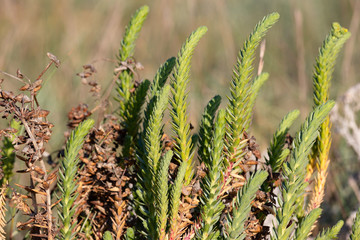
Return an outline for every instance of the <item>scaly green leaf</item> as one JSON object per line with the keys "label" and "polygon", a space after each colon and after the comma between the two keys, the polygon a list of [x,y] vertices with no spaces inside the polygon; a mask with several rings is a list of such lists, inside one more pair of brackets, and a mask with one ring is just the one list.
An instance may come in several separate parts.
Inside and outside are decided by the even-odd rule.
{"label": "scaly green leaf", "polygon": [[61,192],[59,214],[61,221],[62,226],[60,230],[61,237],[65,240],[76,239],[76,235],[75,228],[77,226],[77,222],[75,216],[74,216],[76,208],[73,204],[78,195],[74,194],[78,184],[77,175],[78,177],[78,165],[79,161],[78,157],[78,153],[82,147],[85,138],[88,133],[94,124],[94,120],[88,119],[82,123],[74,130],[72,132],[67,142],[65,151],[65,155],[60,167],[59,173],[59,177],[58,186]]}

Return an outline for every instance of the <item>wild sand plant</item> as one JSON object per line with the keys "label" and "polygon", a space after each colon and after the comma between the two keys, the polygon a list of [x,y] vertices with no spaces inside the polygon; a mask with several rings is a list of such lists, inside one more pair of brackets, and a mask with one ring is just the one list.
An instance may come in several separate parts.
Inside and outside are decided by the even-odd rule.
{"label": "wild sand plant", "polygon": [[[144,6],[136,11],[127,27],[122,41],[121,41],[118,58],[119,64],[118,68],[119,73],[116,90],[118,94],[119,110],[119,116],[128,131],[125,140],[124,147],[122,151],[124,157],[128,157],[133,154],[135,139],[140,123],[140,116],[138,115],[143,104],[146,98],[146,93],[149,86],[149,82],[145,81],[141,83],[134,81],[134,70],[126,67],[128,64],[133,62],[133,56],[135,48],[135,42],[139,35],[140,31],[149,11],[148,6]],[[132,97],[132,92],[135,88],[135,84],[140,84],[135,93],[136,97]],[[120,68],[125,65],[125,69]]]}
{"label": "wild sand plant", "polygon": [[242,134],[247,131],[250,125],[253,105],[257,94],[261,86],[268,77],[268,73],[263,73],[252,80],[253,68],[254,70],[253,63],[255,56],[255,51],[268,30],[274,24],[279,20],[279,13],[274,13],[267,16],[257,24],[244,45],[244,49],[240,50],[235,68],[233,72],[233,79],[230,85],[230,96],[228,96],[229,102],[227,109],[227,129],[226,134],[227,138],[226,145],[229,165],[230,164],[238,163],[238,157],[241,155],[243,147],[240,143],[242,138]]}
{"label": "wild sand plant", "polygon": [[74,215],[78,206],[74,204],[77,197],[76,190],[78,186],[77,176],[79,161],[78,157],[78,153],[82,147],[85,137],[93,126],[95,121],[88,119],[81,123],[72,133],[69,139],[68,139],[63,161],[61,163],[59,174],[58,187],[61,193],[59,207],[59,216],[61,223],[61,228],[60,233],[62,239],[74,239],[76,233],[75,228],[77,224],[76,220]]}
{"label": "wild sand plant", "polygon": [[[305,180],[306,172],[302,171],[305,169],[308,162],[308,155],[310,154],[311,148],[318,134],[318,128],[330,111],[334,105],[333,100],[326,103],[314,109],[314,110],[305,121],[295,139],[294,144],[294,148],[288,162],[283,163],[282,167],[284,180],[281,187],[281,198],[279,195],[278,199],[280,207],[277,210],[276,217],[279,223],[273,236],[276,239],[289,239],[295,227],[295,221],[292,221],[294,215],[297,208],[297,199],[303,195],[308,184]],[[319,216],[319,215],[315,213],[315,217],[309,214],[306,218],[311,218],[312,220],[307,222],[311,227]],[[299,234],[307,236],[310,232],[304,232]],[[305,230],[302,226],[296,229],[298,231]],[[306,227],[306,230],[310,231],[311,229]]]}
{"label": "wild sand plant", "polygon": [[[347,29],[343,28],[337,23],[333,23],[331,31],[327,38],[325,39],[319,52],[319,56],[316,60],[313,79],[314,89],[313,99],[315,107],[327,102],[329,98],[329,89],[336,59],[342,47],[351,34],[349,33]],[[319,135],[317,140],[313,147],[313,153],[311,154],[309,163],[307,169],[307,173],[306,180],[309,181],[315,169],[316,169],[316,173],[314,177],[315,182],[313,188],[312,193],[308,201],[307,212],[319,207],[323,200],[326,180],[328,169],[330,162],[329,155],[331,144],[331,125],[329,115],[320,126]]]}
{"label": "wild sand plant", "polygon": [[208,171],[205,177],[202,182],[203,195],[201,197],[201,215],[200,217],[203,221],[201,228],[199,232],[200,238],[204,239],[211,238],[215,237],[211,235],[219,235],[219,231],[214,231],[216,224],[220,217],[221,213],[225,206],[224,205],[219,197],[220,196],[222,184],[221,183],[221,174],[223,171],[222,157],[222,153],[224,145],[225,127],[225,110],[219,110],[217,118],[215,124],[214,133],[210,155],[209,162],[204,164],[208,169],[212,169],[212,171]]}
{"label": "wild sand plant", "polygon": [[[60,65],[55,56],[49,53],[50,63],[34,82],[19,73],[14,78],[25,84],[20,90],[28,93],[17,94],[0,89],[0,106],[4,108],[3,116],[9,120],[13,119],[17,125],[0,131],[4,143],[3,154],[4,183],[10,181],[9,186],[15,185],[25,190],[12,189],[12,203],[29,219],[17,223],[17,229],[27,231],[29,239],[169,239],[307,239],[322,212],[320,206],[323,196],[329,162],[330,128],[328,115],[335,103],[328,98],[329,83],[337,54],[350,34],[338,24],[334,24],[320,51],[314,74],[314,97],[315,105],[293,140],[288,131],[300,112],[296,109],[284,117],[275,133],[268,149],[268,157],[263,161],[255,139],[249,132],[255,101],[261,87],[269,77],[268,73],[253,74],[256,50],[266,33],[279,20],[279,14],[273,13],[263,18],[256,26],[240,51],[234,69],[226,109],[220,109],[221,97],[217,95],[210,100],[203,112],[198,134],[193,132],[189,120],[187,86],[190,80],[191,59],[196,46],[207,31],[207,27],[200,27],[189,35],[176,57],[169,58],[157,71],[152,82],[140,79],[139,71],[144,67],[134,59],[135,42],[150,9],[145,5],[135,13],[126,29],[121,43],[112,83],[93,110],[83,103],[69,112],[69,128],[74,129],[67,141],[64,157],[59,160],[59,174],[55,164],[49,173],[44,162],[45,143],[49,140],[52,126],[46,119],[49,112],[40,108],[36,96],[41,87],[43,73],[53,64]],[[10,182],[14,159],[24,161],[27,169],[16,172],[30,173],[29,187]],[[100,83],[89,81],[96,72],[94,65],[84,65],[84,72],[78,74],[84,82],[92,86],[91,91],[100,95]],[[335,226],[320,233],[315,239],[335,239],[344,223],[340,220]],[[119,107],[112,113],[105,106],[114,85],[116,94],[115,103]],[[173,134],[164,133],[164,120],[168,107]],[[351,234],[351,239],[358,239],[360,217],[358,212]],[[304,197],[311,177],[315,178],[314,190],[309,200]],[[0,217],[5,216],[4,199],[6,192],[4,187],[0,197]],[[265,226],[265,220],[270,214],[275,216],[274,227]],[[58,206],[59,213],[57,220],[52,213],[53,206]],[[97,124],[89,118],[99,110]],[[4,233],[4,218],[0,222],[0,234]],[[58,175],[57,185],[53,183]]]}
{"label": "wild sand plant", "polygon": [[176,144],[175,153],[180,164],[170,195],[171,199],[170,218],[170,238],[174,238],[180,230],[178,226],[178,214],[182,187],[184,183],[188,185],[192,176],[193,163],[192,162],[193,155],[192,140],[190,136],[190,124],[187,120],[187,95],[186,91],[187,83],[189,80],[189,71],[191,58],[194,50],[201,37],[207,32],[207,27],[201,27],[192,33],[182,47],[178,55],[177,61],[171,81],[172,93],[172,98],[170,98],[171,109],[170,114],[172,118],[172,125],[173,131],[176,135],[174,136]]}

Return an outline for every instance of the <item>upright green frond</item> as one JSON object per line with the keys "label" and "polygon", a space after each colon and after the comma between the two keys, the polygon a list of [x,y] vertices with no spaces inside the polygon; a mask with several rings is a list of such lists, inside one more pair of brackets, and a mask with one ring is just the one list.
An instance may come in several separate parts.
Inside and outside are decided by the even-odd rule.
{"label": "upright green frond", "polygon": [[360,208],[359,208],[355,218],[354,221],[353,226],[352,224],[352,229],[350,237],[350,240],[360,240]]}
{"label": "upright green frond", "polygon": [[130,136],[136,136],[137,133],[139,128],[139,125],[141,121],[141,109],[145,102],[147,93],[150,83],[148,80],[144,80],[136,90],[134,96],[131,100],[126,107],[126,112],[125,125],[127,129]]}
{"label": "upright green frond", "polygon": [[174,183],[172,187],[170,192],[171,202],[169,211],[170,221],[169,219],[170,227],[170,234],[174,233],[175,234],[178,229],[177,228],[178,215],[180,200],[181,192],[187,167],[188,162],[186,161],[180,164],[178,172]]}
{"label": "upright green frond", "polygon": [[351,35],[346,28],[342,28],[338,23],[333,23],[331,31],[323,43],[323,44],[319,51],[319,55],[316,61],[314,68],[313,82],[314,84],[314,103],[316,107],[326,102],[329,98],[329,92],[330,82],[334,68],[335,63],[339,52],[346,41]]}
{"label": "upright green frond", "polygon": [[157,97],[156,105],[155,105],[152,113],[149,120],[149,123],[145,130],[146,132],[145,138],[146,154],[146,158],[148,159],[147,163],[154,172],[158,171],[157,170],[158,162],[162,153],[161,148],[161,142],[163,126],[163,118],[164,112],[167,107],[168,103],[168,98],[170,90],[170,86],[166,85],[159,93]]}
{"label": "upright green frond", "polygon": [[280,207],[277,212],[276,216],[279,223],[275,233],[276,239],[286,240],[290,236],[292,229],[288,227],[290,222],[297,207],[296,204],[299,197],[303,196],[306,187],[309,183],[304,181],[306,172],[304,170],[308,162],[308,157],[315,140],[318,135],[318,129],[334,105],[334,101],[330,101],[315,108],[310,114],[303,124],[295,139],[293,144],[294,146],[289,162],[284,163],[283,168],[283,175],[284,179],[283,184],[281,187],[282,198],[279,199]]}
{"label": "upright green frond", "polygon": [[161,158],[159,165],[155,179],[156,179],[156,192],[155,190],[156,203],[157,229],[158,239],[163,239],[166,233],[166,230],[168,214],[169,201],[168,194],[168,172],[171,159],[174,153],[170,150]]}
{"label": "upright green frond", "polygon": [[[122,62],[126,62],[128,59],[133,57],[135,46],[135,42],[138,37],[140,31],[149,11],[149,6],[143,6],[135,12],[125,30],[124,36],[120,44],[119,55],[118,57],[119,61],[119,66],[123,64]],[[126,113],[127,107],[129,104],[130,99],[133,95],[131,90],[134,88],[133,72],[127,69],[120,73],[118,78],[116,91],[118,95],[117,99],[119,103],[119,115],[121,119],[127,118]]]}
{"label": "upright green frond", "polygon": [[176,136],[175,138],[177,147],[175,152],[180,162],[188,162],[185,177],[185,182],[189,182],[192,171],[192,155],[191,151],[192,145],[190,134],[190,125],[187,120],[188,116],[187,109],[188,104],[187,101],[187,84],[189,80],[190,64],[194,49],[201,38],[207,31],[207,27],[200,27],[191,34],[183,45],[179,53],[171,81],[172,90],[172,97],[170,101],[171,107],[172,127],[173,131]]}
{"label": "upright green frond", "polygon": [[300,113],[299,110],[293,110],[284,117],[278,127],[275,133],[268,149],[268,155],[269,159],[267,160],[267,164],[270,165],[273,172],[278,172],[280,169],[285,159],[290,152],[285,150],[283,148],[285,144],[285,140],[286,134],[287,134],[290,127],[293,123],[298,117]]}
{"label": "upright green frond", "polygon": [[[338,23],[333,23],[331,31],[325,40],[319,52],[319,56],[316,60],[316,64],[314,68],[313,82],[314,94],[313,98],[314,102],[314,106],[318,106],[326,102],[329,98],[329,92],[330,82],[334,68],[335,62],[339,52],[346,40],[351,36],[347,29],[341,27]],[[316,165],[317,173],[315,177],[315,182],[312,193],[309,199],[308,211],[313,209],[319,207],[323,200],[327,175],[327,170],[330,163],[329,154],[331,143],[331,125],[329,117],[321,124],[319,137],[313,147],[313,153],[310,159],[310,161],[307,167],[307,175],[306,180],[310,179]]]}
{"label": "upright green frond", "polygon": [[[254,90],[252,81],[253,63],[255,55],[255,51],[265,34],[272,25],[276,23],[279,18],[279,13],[273,13],[263,18],[263,20],[258,23],[250,35],[248,40],[246,41],[242,50],[240,50],[235,68],[233,72],[233,79],[230,85],[230,96],[228,96],[229,102],[227,109],[227,120],[228,124],[227,135],[229,139],[228,150],[230,157],[230,161],[233,161],[234,156],[236,149],[240,142],[242,134],[248,125],[248,121],[251,116],[249,113],[251,104],[249,100],[254,101],[256,93],[251,92]],[[260,84],[256,86],[262,85]]]}
{"label": "upright green frond", "polygon": [[176,60],[177,59],[173,57],[169,59],[162,65],[160,67],[155,75],[154,79],[150,86],[149,101],[145,109],[143,126],[144,132],[147,127],[149,118],[152,114],[155,103],[156,105],[157,97],[161,89],[163,88],[175,64]]}
{"label": "upright green frond", "polygon": [[326,230],[327,231],[323,231],[314,239],[317,240],[328,240],[337,239],[337,236],[341,229],[344,223],[343,221],[338,221],[338,222],[335,226],[331,228]]}
{"label": "upright green frond", "polygon": [[210,154],[211,144],[211,140],[213,136],[213,129],[215,117],[215,114],[221,102],[221,97],[218,95],[211,99],[205,108],[202,116],[201,121],[199,132],[199,147],[198,151],[199,161],[203,162],[207,165],[209,164]]}
{"label": "upright green frond", "polygon": [[216,233],[216,224],[219,219],[224,206],[219,195],[221,191],[222,185],[222,178],[223,166],[222,161],[223,157],[222,154],[224,142],[225,128],[226,121],[225,118],[225,110],[220,110],[217,117],[215,125],[214,135],[212,141],[212,145],[209,164],[207,165],[208,171],[206,177],[203,179],[202,184],[203,193],[200,200],[201,202],[201,229],[199,230],[198,239],[212,239]]}
{"label": "upright green frond", "polygon": [[246,235],[245,232],[245,221],[248,219],[251,208],[251,203],[255,197],[256,192],[258,191],[260,187],[266,179],[268,175],[268,173],[264,171],[257,171],[238,193],[238,196],[235,203],[233,208],[232,217],[228,214],[228,221],[226,227],[226,231],[227,235],[226,239],[235,240],[240,240],[244,239]]}
{"label": "upright green frond", "polygon": [[125,33],[122,41],[121,42],[121,46],[119,50],[119,60],[122,61],[126,61],[128,58],[133,56],[135,47],[135,42],[137,39],[140,31],[147,16],[149,11],[149,7],[145,5],[136,11],[125,30]]}
{"label": "upright green frond", "polygon": [[289,164],[286,164],[287,167],[294,169],[296,173],[302,173],[295,175],[301,176],[303,175],[307,158],[310,152],[312,146],[318,134],[318,129],[321,124],[327,116],[333,107],[335,102],[331,100],[317,107],[311,112],[309,116],[305,122],[302,126],[299,132],[294,140],[294,145],[295,147],[292,154]]}
{"label": "upright green frond", "polygon": [[71,239],[76,239],[76,232],[73,231],[77,225],[76,219],[74,219],[74,215],[77,207],[73,205],[77,197],[75,193],[78,183],[77,176],[79,159],[77,157],[86,136],[94,124],[94,120],[88,119],[82,123],[72,132],[68,141],[67,142],[65,152],[65,156],[61,164],[59,172],[59,177],[58,186],[61,193],[59,213],[62,225],[60,232],[62,239],[70,240]]}
{"label": "upright green frond", "polygon": [[123,156],[128,157],[132,155],[132,150],[130,149],[134,147],[135,139],[138,133],[139,128],[141,121],[141,110],[146,100],[147,93],[150,83],[148,80],[144,80],[136,90],[133,97],[128,101],[125,107],[124,120],[124,125],[127,131],[127,138],[124,140],[126,141],[123,148]]}
{"label": "upright green frond", "polygon": [[171,57],[162,65],[160,67],[155,75],[153,82],[150,87],[150,91],[149,98],[151,99],[156,93],[158,91],[162,88],[163,88],[166,82],[176,63],[176,59],[175,57]]}
{"label": "upright green frond", "polygon": [[181,191],[184,181],[187,183],[191,180],[192,168],[192,157],[193,159],[192,145],[190,133],[190,125],[187,120],[188,116],[187,111],[187,94],[186,89],[189,78],[190,64],[194,49],[202,36],[206,33],[207,29],[206,27],[200,27],[191,34],[183,45],[179,53],[171,81],[172,90],[172,96],[170,100],[171,109],[170,113],[172,120],[172,128],[175,135],[176,147],[175,153],[181,163],[173,186],[171,192],[170,226],[170,230],[174,235],[176,231],[178,213]]}
{"label": "upright green frond", "polygon": [[[157,179],[156,175],[162,152],[162,147],[161,140],[163,133],[163,120],[164,112],[167,107],[169,94],[171,86],[167,85],[159,90],[151,100],[154,103],[152,111],[150,116],[145,115],[145,120],[148,124],[144,124],[144,131],[140,139],[142,146],[138,146],[137,157],[140,168],[138,172],[138,183],[140,183],[139,190],[143,196],[138,200],[137,204],[147,209],[145,212],[148,214],[144,217],[147,225],[152,226],[156,225],[156,205],[154,205],[155,198],[159,194],[156,187]],[[147,234],[152,238],[158,238],[156,228],[151,227],[146,230],[150,231]]]}
{"label": "upright green frond", "polygon": [[[314,106],[318,106],[326,102],[329,98],[329,90],[335,63],[338,55],[342,47],[346,41],[351,35],[347,29],[343,28],[337,23],[333,23],[330,33],[323,42],[322,46],[319,51],[319,55],[317,59],[314,67],[313,78],[313,98]],[[313,146],[314,156],[310,160],[310,164],[312,164],[308,166],[308,179],[313,172],[315,167],[316,159],[315,159],[320,153],[320,149],[324,149],[321,159],[322,163],[324,169],[324,163],[328,161],[328,154],[326,150],[330,149],[331,139],[330,127],[329,123],[324,123],[322,127],[321,133],[323,141],[318,140],[314,147]]]}
{"label": "upright green frond", "polygon": [[311,230],[313,226],[321,214],[322,210],[319,208],[312,210],[299,224],[298,228],[296,230],[295,235],[295,239],[298,240],[306,240],[309,235],[310,233],[311,235]]}
{"label": "upright green frond", "polygon": [[117,86],[115,90],[116,90],[118,96],[114,99],[119,102],[119,115],[121,120],[122,120],[127,117],[125,115],[126,107],[132,96],[131,90],[134,89],[134,86],[132,73],[128,73],[126,70],[119,75],[119,80],[116,82]]}
{"label": "upright green frond", "polygon": [[244,123],[244,128],[245,130],[249,129],[251,122],[252,115],[253,111],[253,106],[254,108],[255,101],[258,95],[258,93],[263,84],[268,80],[269,76],[269,74],[267,73],[262,73],[254,79],[254,81],[251,87],[250,94],[247,106],[246,105],[246,109],[244,113],[245,116],[243,120],[242,120]]}

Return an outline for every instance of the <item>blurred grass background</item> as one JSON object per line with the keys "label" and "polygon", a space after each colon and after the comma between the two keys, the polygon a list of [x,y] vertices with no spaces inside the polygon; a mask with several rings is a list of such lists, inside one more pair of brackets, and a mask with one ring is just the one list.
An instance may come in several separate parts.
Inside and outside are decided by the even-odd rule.
{"label": "blurred grass background", "polygon": [[[295,108],[301,109],[303,120],[312,106],[312,68],[320,46],[330,29],[331,23],[335,21],[350,29],[352,36],[338,60],[334,75],[331,93],[334,99],[359,80],[356,69],[360,62],[359,34],[360,0],[318,0],[312,1],[278,0],[274,1],[262,0],[172,0],[135,1],[117,0],[76,0],[56,1],[40,0],[36,1],[12,0],[2,0],[0,7],[0,70],[16,75],[17,68],[31,79],[35,79],[49,61],[45,54],[50,51],[62,61],[61,67],[47,72],[44,78],[46,83],[39,97],[42,107],[51,111],[50,119],[55,125],[53,138],[50,143],[52,149],[58,148],[64,143],[63,133],[66,128],[67,112],[81,102],[86,102],[93,106],[88,86],[83,86],[75,73],[82,72],[82,65],[96,61],[95,66],[98,71],[94,78],[105,88],[110,82],[113,75],[114,64],[99,60],[103,58],[115,59],[124,28],[133,12],[144,3],[150,6],[150,12],[137,43],[135,58],[144,65],[145,69],[141,73],[141,77],[151,79],[159,65],[171,56],[175,56],[188,35],[199,26],[205,25],[210,29],[196,49],[193,59],[192,75],[190,83],[190,120],[195,126],[207,101],[216,94],[220,94],[226,104],[226,96],[237,54],[248,35],[258,21],[269,12],[278,11],[282,19],[270,30],[266,38],[266,46],[264,71],[270,72],[270,78],[261,91],[256,104],[252,133],[258,140],[262,149],[266,149],[268,143],[281,118],[289,111]],[[339,217],[344,219],[359,205],[351,188],[347,186],[346,176],[356,173],[359,169],[359,162],[351,149],[345,144],[343,140],[335,135],[333,161],[330,172],[327,197],[322,221],[322,225],[333,224]],[[21,86],[14,80],[6,78],[3,88],[14,88]]]}

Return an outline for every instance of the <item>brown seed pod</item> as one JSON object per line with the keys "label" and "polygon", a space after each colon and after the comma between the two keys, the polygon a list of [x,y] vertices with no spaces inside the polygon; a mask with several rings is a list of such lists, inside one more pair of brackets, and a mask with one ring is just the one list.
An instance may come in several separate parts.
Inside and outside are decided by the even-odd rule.
{"label": "brown seed pod", "polygon": [[60,62],[56,56],[51,53],[48,52],[47,55],[49,59],[53,62],[54,62],[55,66],[58,68],[60,66]]}

